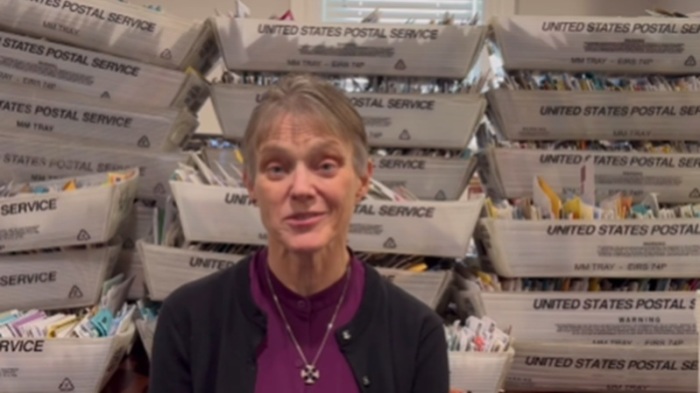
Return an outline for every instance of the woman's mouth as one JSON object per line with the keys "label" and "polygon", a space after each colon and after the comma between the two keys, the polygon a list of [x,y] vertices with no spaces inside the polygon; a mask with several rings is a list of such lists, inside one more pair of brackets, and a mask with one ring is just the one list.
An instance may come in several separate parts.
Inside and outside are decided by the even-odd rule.
{"label": "woman's mouth", "polygon": [[325,214],[317,212],[307,212],[303,213],[296,213],[288,216],[286,220],[292,227],[300,229],[308,228],[313,226],[319,223],[323,218]]}

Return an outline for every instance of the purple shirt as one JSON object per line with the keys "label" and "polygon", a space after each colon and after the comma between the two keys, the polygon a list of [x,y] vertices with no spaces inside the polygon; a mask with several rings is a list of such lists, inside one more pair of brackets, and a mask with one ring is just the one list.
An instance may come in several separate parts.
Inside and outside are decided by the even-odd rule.
{"label": "purple shirt", "polygon": [[[337,343],[334,333],[353,319],[360,305],[364,288],[364,265],[353,256],[351,276],[345,299],[340,309],[332,332],[328,338],[316,364],[321,378],[313,385],[306,385],[300,375],[304,363],[287,331],[270,292],[266,276],[267,266],[267,250],[263,249],[254,256],[250,271],[252,296],[256,304],[267,316],[267,335],[260,347],[257,362],[256,393],[328,393],[359,393],[360,391],[351,369]],[[298,295],[285,287],[272,273],[271,281],[292,330],[308,361],[313,362],[340,297],[345,283],[344,277],[327,289],[308,298]]]}

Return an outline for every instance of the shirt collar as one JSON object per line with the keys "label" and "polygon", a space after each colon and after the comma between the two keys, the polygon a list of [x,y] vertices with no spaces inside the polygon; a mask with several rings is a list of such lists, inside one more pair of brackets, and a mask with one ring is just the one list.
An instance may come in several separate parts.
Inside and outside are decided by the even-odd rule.
{"label": "shirt collar", "polygon": [[[339,299],[346,284],[347,275],[344,275],[329,287],[309,297],[302,296],[294,292],[288,288],[270,271],[270,280],[282,306],[286,309],[299,310],[299,305],[301,301],[307,305],[306,310],[310,311],[314,311],[336,306]],[[269,268],[267,261],[267,247],[258,252],[254,259],[257,266],[258,277],[263,293],[271,298],[272,295],[267,280],[267,276]],[[350,250],[351,259],[350,264],[353,270],[350,276],[351,282],[346,285],[352,285],[352,280],[355,272],[359,271],[357,264],[361,263]]]}

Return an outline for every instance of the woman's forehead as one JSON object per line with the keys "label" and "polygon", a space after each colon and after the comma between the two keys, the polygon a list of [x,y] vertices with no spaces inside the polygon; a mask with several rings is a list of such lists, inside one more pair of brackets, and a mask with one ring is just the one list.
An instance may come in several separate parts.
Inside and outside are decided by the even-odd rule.
{"label": "woman's forehead", "polygon": [[314,133],[306,132],[299,135],[282,138],[269,138],[262,142],[258,147],[258,152],[263,154],[268,153],[279,153],[287,151],[325,152],[331,150],[341,153],[346,152],[350,155],[351,146],[349,143],[340,139],[334,135],[326,133]]}
{"label": "woman's forehead", "polygon": [[314,145],[321,144],[329,146],[334,144],[343,145],[349,144],[348,138],[341,138],[341,134],[327,123],[317,117],[308,115],[298,115],[286,114],[273,121],[268,129],[260,137],[258,147],[261,148],[265,145],[275,144]]}
{"label": "woman's forehead", "polygon": [[307,113],[300,114],[286,113],[279,114],[271,123],[268,134],[272,137],[289,135],[290,136],[301,133],[308,134],[319,134],[332,133],[330,125],[318,115]]}

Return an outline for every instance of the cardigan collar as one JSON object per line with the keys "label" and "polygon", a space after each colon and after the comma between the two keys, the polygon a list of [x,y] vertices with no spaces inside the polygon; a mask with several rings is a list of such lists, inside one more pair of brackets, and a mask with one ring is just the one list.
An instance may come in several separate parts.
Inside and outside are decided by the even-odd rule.
{"label": "cardigan collar", "polygon": [[[344,326],[339,327],[336,337],[339,343],[343,347],[364,333],[384,300],[383,279],[376,269],[362,261],[365,265],[365,283],[361,302],[358,311],[350,322]],[[266,315],[255,303],[252,295],[249,274],[249,270],[254,256],[250,255],[235,265],[233,292],[238,303],[246,318],[254,324],[264,335],[266,331],[267,321]]]}

